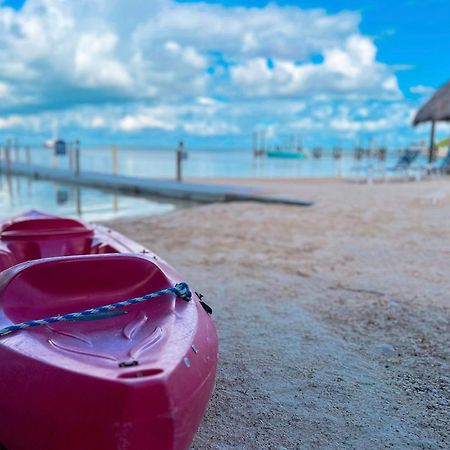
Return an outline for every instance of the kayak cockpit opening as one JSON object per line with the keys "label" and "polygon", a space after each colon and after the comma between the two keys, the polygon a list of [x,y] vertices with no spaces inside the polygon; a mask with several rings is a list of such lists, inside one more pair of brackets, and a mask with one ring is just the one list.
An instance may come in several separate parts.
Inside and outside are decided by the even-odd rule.
{"label": "kayak cockpit opening", "polygon": [[26,261],[50,257],[115,253],[119,253],[113,242],[107,242],[95,236],[94,229],[77,220],[46,216],[36,218],[25,216],[24,219],[4,224],[0,232],[0,271],[19,263]]}
{"label": "kayak cockpit opening", "polygon": [[[62,257],[29,262],[0,273],[0,303],[5,314],[13,323],[17,323],[76,312],[132,298],[140,297],[149,293],[167,288],[173,284],[156,264],[147,258],[130,254]],[[162,301],[156,300],[146,304],[127,307],[127,311],[146,310],[151,303],[152,314],[164,315],[169,314],[172,307],[171,295],[161,297]]]}

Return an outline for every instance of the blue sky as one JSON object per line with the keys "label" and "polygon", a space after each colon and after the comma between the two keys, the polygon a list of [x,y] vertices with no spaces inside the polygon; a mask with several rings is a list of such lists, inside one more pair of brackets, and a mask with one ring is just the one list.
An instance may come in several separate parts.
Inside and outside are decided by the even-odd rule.
{"label": "blue sky", "polygon": [[[416,109],[442,84],[450,78],[449,44],[450,40],[450,3],[443,0],[354,1],[320,0],[291,1],[229,0],[203,2],[164,0],[145,2],[137,0],[78,0],[74,2],[59,0],[6,0],[0,10],[0,134],[3,139],[14,136],[29,142],[42,142],[57,125],[60,135],[68,139],[79,138],[88,145],[118,141],[122,143],[170,146],[182,137],[191,146],[248,146],[252,131],[262,130],[273,143],[287,141],[290,135],[300,134],[306,146],[365,143],[370,139],[379,144],[397,146],[427,138],[428,127],[411,128],[410,121]],[[449,135],[449,124],[441,124],[438,129],[439,136]]]}

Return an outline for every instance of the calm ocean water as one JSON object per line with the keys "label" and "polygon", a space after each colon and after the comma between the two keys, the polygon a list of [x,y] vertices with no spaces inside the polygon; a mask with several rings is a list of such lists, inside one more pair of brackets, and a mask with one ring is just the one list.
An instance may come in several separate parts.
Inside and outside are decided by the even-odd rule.
{"label": "calm ocean water", "polygon": [[151,199],[117,194],[100,190],[68,185],[42,180],[35,180],[28,177],[16,176],[7,176],[0,173],[0,218],[6,218],[33,209],[69,217],[80,218],[90,221],[109,220],[122,217],[130,217],[161,214],[172,211],[177,208],[191,206],[191,202],[175,201],[163,199]]}
{"label": "calm ocean water", "polygon": [[[116,194],[95,189],[66,185],[50,181],[34,180],[25,177],[0,175],[0,218],[8,217],[30,209],[37,209],[66,216],[83,218],[87,220],[106,220],[122,217],[162,214],[173,210],[178,207],[191,206],[189,203],[156,198],[150,199]],[[341,159],[335,160],[330,153],[326,153],[319,159],[308,157],[302,160],[267,158],[254,159],[250,151],[229,150],[225,151],[213,151],[197,150],[188,152],[188,157],[183,163],[183,176],[188,177],[322,177],[345,176],[366,176],[368,166],[372,173],[389,173],[388,168],[393,167],[398,158],[398,152],[388,153],[387,161],[379,161],[374,158],[364,158],[360,161],[356,161],[351,152],[344,153]],[[175,175],[175,151],[132,148],[119,148],[117,154],[117,173],[130,176],[173,179]],[[111,148],[81,148],[81,171],[113,172],[113,153]],[[73,153],[55,158],[51,149],[33,148],[29,155],[32,163],[53,167],[73,168]],[[25,162],[28,156],[23,148],[18,151],[11,150],[11,159]],[[425,157],[420,157],[415,166],[425,164]]]}
{"label": "calm ocean water", "polygon": [[[398,159],[398,151],[389,151],[386,162],[381,162],[373,158],[365,158],[359,162],[354,159],[352,152],[344,152],[342,158],[337,160],[332,157],[331,152],[325,153],[321,159],[315,159],[310,157],[300,160],[290,159],[266,158],[254,159],[251,151],[247,150],[188,150],[188,157],[183,163],[183,174],[187,177],[318,177],[349,176],[364,172],[369,164],[376,170],[392,167]],[[175,151],[119,147],[117,154],[117,173],[124,175],[153,178],[173,178],[175,174]],[[100,148],[85,148],[81,147],[81,170],[97,171],[111,173],[113,165],[112,151],[110,147]],[[31,149],[31,161],[36,164],[53,165],[68,168],[70,164],[70,156],[65,156],[54,158],[52,150],[40,148]],[[25,154],[22,149],[19,153],[19,159],[25,161]],[[420,157],[416,164],[425,164],[425,157]]]}

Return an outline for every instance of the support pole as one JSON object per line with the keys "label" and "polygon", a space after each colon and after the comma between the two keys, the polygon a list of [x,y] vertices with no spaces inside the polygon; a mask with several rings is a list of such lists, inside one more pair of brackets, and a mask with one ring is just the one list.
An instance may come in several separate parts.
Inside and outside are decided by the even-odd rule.
{"label": "support pole", "polygon": [[74,148],[73,141],[72,141],[68,143],[68,163],[69,169],[72,173],[74,170],[74,151],[73,146]]}
{"label": "support pole", "polygon": [[118,167],[118,149],[117,145],[113,144],[112,147],[112,173],[115,175],[117,175]]}
{"label": "support pole", "polygon": [[6,142],[5,149],[5,159],[7,166],[7,170],[10,171],[10,166],[11,162],[10,155],[10,146],[11,144],[9,138]]}
{"label": "support pole", "polygon": [[17,137],[14,142],[14,155],[15,161],[19,161],[19,143]]}
{"label": "support pole", "polygon": [[429,149],[428,162],[431,164],[434,160],[434,149],[435,129],[435,121],[432,121],[431,124],[431,129],[430,138]]}
{"label": "support pole", "polygon": [[76,186],[75,188],[76,206],[76,212],[78,217],[81,217],[82,215],[82,205],[81,194],[81,190],[79,186]]}
{"label": "support pole", "polygon": [[27,164],[31,164],[31,158],[30,147],[28,146],[25,147],[26,162]]}
{"label": "support pole", "polygon": [[185,157],[184,146],[184,142],[180,140],[179,145],[176,154],[176,181],[181,183],[182,179],[182,161]]}
{"label": "support pole", "polygon": [[75,147],[75,175],[78,176],[80,175],[80,144],[79,140],[76,140]]}
{"label": "support pole", "polygon": [[266,150],[266,131],[264,130],[262,130],[260,134],[260,144],[262,152],[265,152]]}

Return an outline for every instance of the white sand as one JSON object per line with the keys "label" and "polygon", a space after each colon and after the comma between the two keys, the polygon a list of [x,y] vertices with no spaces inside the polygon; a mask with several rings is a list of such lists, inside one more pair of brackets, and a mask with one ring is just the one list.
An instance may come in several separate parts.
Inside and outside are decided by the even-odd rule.
{"label": "white sand", "polygon": [[394,448],[449,449],[450,390],[449,386],[450,288],[450,179],[413,183],[367,186],[335,181],[245,181],[268,192],[317,201],[317,205],[311,208],[244,203],[206,205],[157,217],[112,223],[113,227],[149,247],[173,264],[213,307],[220,338],[220,360],[216,390],[194,444],[195,449]]}

